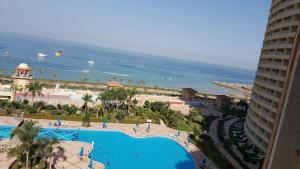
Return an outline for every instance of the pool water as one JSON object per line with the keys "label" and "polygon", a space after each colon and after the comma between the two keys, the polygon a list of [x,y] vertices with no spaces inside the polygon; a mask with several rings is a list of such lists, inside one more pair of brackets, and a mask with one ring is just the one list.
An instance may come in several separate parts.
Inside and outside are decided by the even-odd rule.
{"label": "pool water", "polygon": [[[94,148],[91,154],[92,159],[100,162],[104,164],[106,169],[195,169],[195,165],[191,155],[180,145],[174,141],[167,138],[160,137],[138,138],[134,138],[120,132],[112,131],[101,131],[77,129],[63,129],[43,128],[39,136],[42,137],[55,137],[61,140],[68,141],[81,141],[90,143],[94,140]],[[8,138],[10,135],[10,130],[14,127],[8,126],[0,126],[0,138]]]}

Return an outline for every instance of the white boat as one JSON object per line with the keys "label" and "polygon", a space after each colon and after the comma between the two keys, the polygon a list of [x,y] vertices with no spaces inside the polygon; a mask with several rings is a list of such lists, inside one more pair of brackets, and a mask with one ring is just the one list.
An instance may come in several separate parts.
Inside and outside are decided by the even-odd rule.
{"label": "white boat", "polygon": [[36,54],[38,55],[36,56],[41,57],[46,57],[47,55],[41,52]]}
{"label": "white boat", "polygon": [[96,63],[92,60],[89,60],[88,63],[91,67],[92,66]]}
{"label": "white boat", "polygon": [[8,51],[5,52],[5,57],[9,57],[10,56]]}

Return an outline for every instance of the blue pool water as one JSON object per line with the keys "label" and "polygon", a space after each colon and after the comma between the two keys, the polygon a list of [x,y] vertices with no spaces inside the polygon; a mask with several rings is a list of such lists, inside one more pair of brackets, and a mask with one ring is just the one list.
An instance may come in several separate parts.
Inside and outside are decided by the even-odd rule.
{"label": "blue pool water", "polygon": [[[191,155],[181,146],[176,142],[166,138],[161,137],[139,138],[134,138],[120,132],[110,131],[81,130],[77,129],[63,129],[43,128],[39,136],[42,137],[55,137],[61,140],[68,141],[81,141],[90,143],[94,141],[94,148],[91,154],[92,159],[103,163],[106,169],[195,169],[195,165]],[[8,138],[10,134],[10,130],[14,127],[0,125],[0,138]]]}

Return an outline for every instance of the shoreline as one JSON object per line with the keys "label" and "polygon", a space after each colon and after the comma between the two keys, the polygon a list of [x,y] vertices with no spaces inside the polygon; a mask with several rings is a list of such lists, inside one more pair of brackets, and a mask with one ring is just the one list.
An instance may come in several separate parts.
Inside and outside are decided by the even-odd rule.
{"label": "shoreline", "polygon": [[[72,89],[79,90],[77,89],[84,90],[99,91],[105,90],[108,88],[106,84],[107,83],[99,82],[83,82],[67,80],[59,80],[45,79],[41,79],[35,78],[38,79],[42,83],[46,85],[46,87],[53,88],[58,84],[60,85],[59,87],[63,89]],[[122,84],[126,88],[136,88],[137,91],[142,93],[145,94],[154,94],[172,96],[180,96],[182,91],[182,89],[173,88],[157,87],[152,86],[132,85]],[[216,99],[216,96],[222,94],[218,94],[203,92],[197,91],[196,95],[203,98],[214,99]],[[4,77],[0,77],[0,80],[3,80],[7,82],[5,83],[12,83],[12,79],[9,75]],[[222,83],[226,84],[226,82],[219,82],[219,84],[215,83],[219,81],[213,81],[212,84],[213,84],[229,88],[231,87],[225,85],[221,85]],[[237,99],[249,99],[249,97],[241,97],[237,95],[234,94],[230,97]],[[235,88],[230,88],[237,91],[241,91],[239,89]]]}

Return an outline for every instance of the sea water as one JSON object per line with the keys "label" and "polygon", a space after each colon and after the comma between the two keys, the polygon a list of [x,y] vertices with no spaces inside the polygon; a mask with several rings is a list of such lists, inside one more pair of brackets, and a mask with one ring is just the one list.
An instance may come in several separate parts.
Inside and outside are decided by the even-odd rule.
{"label": "sea water", "polygon": [[[153,86],[157,85],[162,87],[177,88],[191,87],[203,92],[221,94],[225,92],[224,88],[212,84],[211,81],[220,81],[247,84],[252,84],[255,76],[255,72],[251,70],[194,62],[131,52],[103,48],[81,44],[33,37],[8,33],[0,33],[0,68],[6,68],[5,74],[10,75],[18,64],[24,62],[28,64],[33,69],[33,73],[35,77],[43,76],[44,78],[55,79],[80,81],[82,74],[86,75],[91,82],[103,82],[114,79],[126,84],[137,85]],[[60,50],[64,53],[59,57],[55,56],[55,52]],[[141,79],[145,84],[140,83]],[[4,74],[2,70],[0,74]]]}

